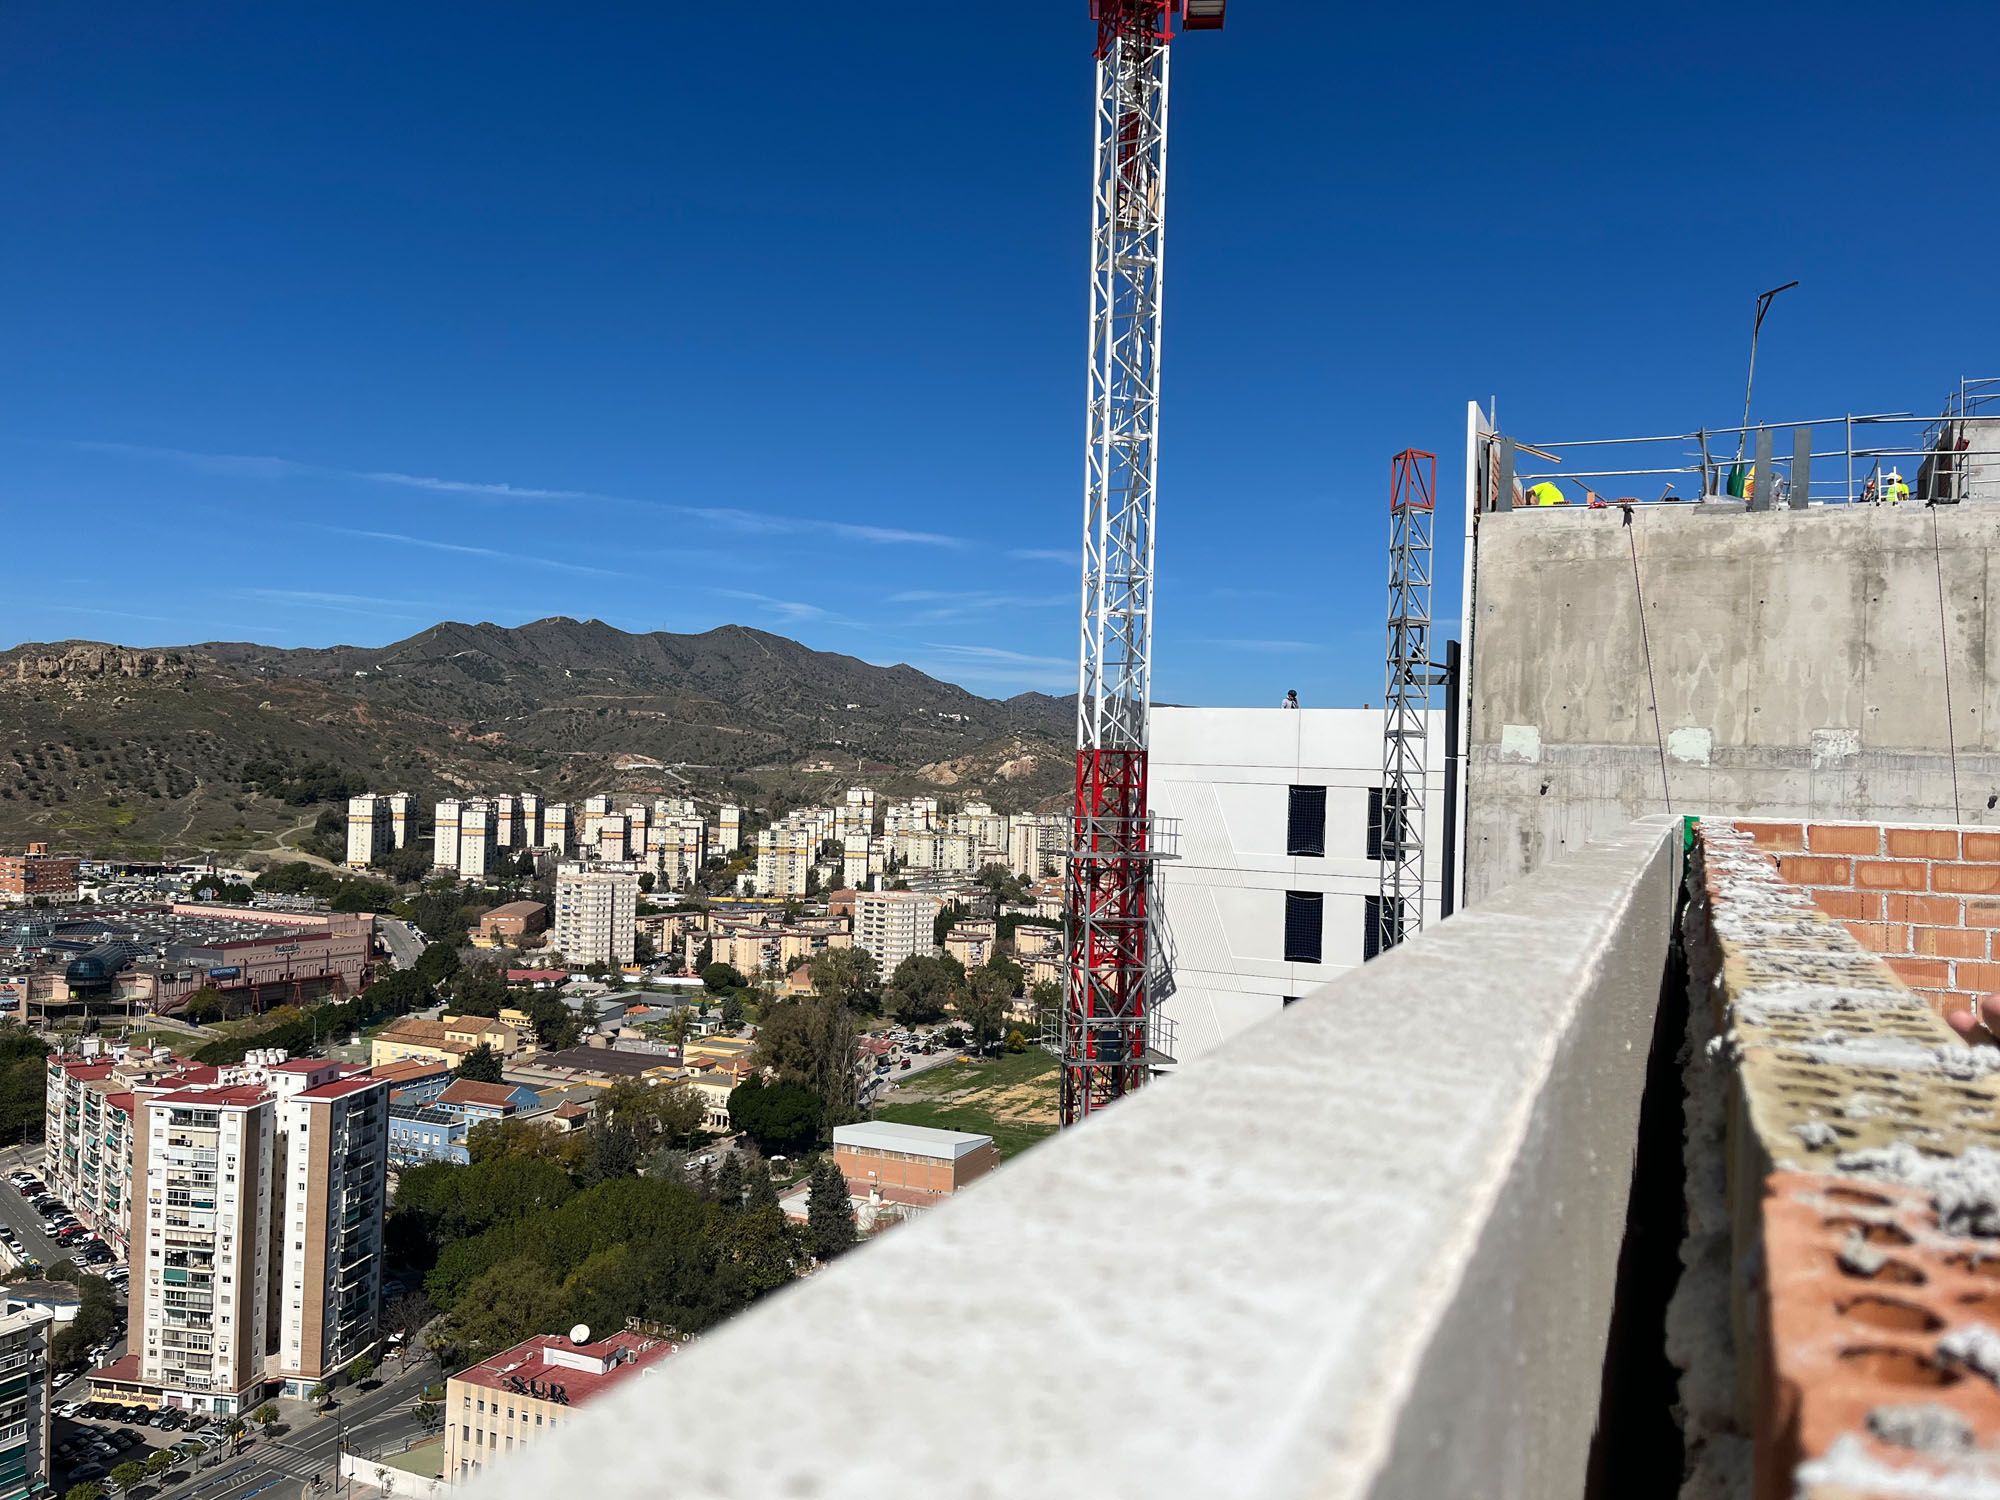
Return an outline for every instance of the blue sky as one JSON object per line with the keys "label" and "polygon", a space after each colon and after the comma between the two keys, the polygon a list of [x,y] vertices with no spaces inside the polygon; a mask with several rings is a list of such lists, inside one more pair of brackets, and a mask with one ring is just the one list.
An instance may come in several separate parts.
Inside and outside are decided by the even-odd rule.
{"label": "blue sky", "polygon": [[[387,642],[445,617],[515,623],[561,612],[641,631],[749,623],[880,662],[907,661],[983,693],[1073,689],[1091,66],[1085,0],[993,8],[428,4],[103,4],[0,9],[0,505],[15,566],[0,602],[0,640]],[[1932,407],[1961,375],[1997,374],[1991,83],[2000,23],[1993,6],[1897,5],[1372,7],[1238,0],[1227,32],[1182,40],[1175,79],[1155,695],[1178,702],[1379,702],[1389,455],[1432,447],[1455,509],[1467,399],[1498,396],[1503,427],[1534,440],[1733,423],[1755,291],[1799,277],[1765,326],[1757,411],[1770,418]],[[1456,519],[1441,525],[1439,618],[1458,614]]]}

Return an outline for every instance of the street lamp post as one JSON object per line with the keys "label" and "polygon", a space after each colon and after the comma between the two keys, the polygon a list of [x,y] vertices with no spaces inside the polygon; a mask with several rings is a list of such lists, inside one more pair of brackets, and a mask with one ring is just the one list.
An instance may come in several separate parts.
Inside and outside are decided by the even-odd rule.
{"label": "street lamp post", "polygon": [[1761,325],[1773,300],[1778,295],[1799,285],[1799,281],[1794,280],[1780,286],[1760,293],[1756,300],[1752,339],[1750,351],[1745,401],[1736,459],[1739,463],[1743,456],[1749,421],[1758,341]]}

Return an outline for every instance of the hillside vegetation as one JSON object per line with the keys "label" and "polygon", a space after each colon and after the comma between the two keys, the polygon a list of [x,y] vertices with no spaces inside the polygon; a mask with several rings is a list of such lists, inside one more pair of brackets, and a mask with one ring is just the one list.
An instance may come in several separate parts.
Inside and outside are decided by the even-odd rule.
{"label": "hillside vegetation", "polygon": [[1067,786],[1072,712],[1067,701],[1031,693],[1006,701],[984,699],[904,665],[883,668],[739,625],[693,635],[627,633],[600,622],[553,618],[518,627],[446,622],[383,648],[283,649],[236,642],[141,650],[88,642],[24,645],[0,654],[0,846],[39,837],[64,850],[171,854],[302,846],[319,812],[358,789],[412,791],[423,804],[450,793],[527,789],[559,801],[606,789],[622,795],[719,795],[789,806],[862,778],[891,794],[944,789],[1010,810],[1032,806]]}

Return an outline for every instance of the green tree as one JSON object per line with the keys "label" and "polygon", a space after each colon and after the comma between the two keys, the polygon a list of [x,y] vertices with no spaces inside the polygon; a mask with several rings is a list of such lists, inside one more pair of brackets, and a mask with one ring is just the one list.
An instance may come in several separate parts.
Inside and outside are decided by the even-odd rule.
{"label": "green tree", "polygon": [[1025,969],[995,945],[982,969],[998,977],[1004,985],[1006,997],[1010,999],[1023,993]]}
{"label": "green tree", "polygon": [[107,1476],[110,1481],[121,1493],[128,1494],[147,1478],[146,1463],[128,1460],[115,1466]]}
{"label": "green tree", "polygon": [[1023,1032],[1017,1027],[1008,1032],[1004,1043],[1006,1051],[1011,1054],[1023,1054],[1027,1049],[1027,1041]]}
{"label": "green tree", "polygon": [[148,1476],[156,1478],[171,1469],[175,1462],[174,1456],[166,1449],[158,1449],[151,1453],[145,1461],[145,1472]]}
{"label": "green tree", "polygon": [[[705,987],[713,993],[743,988],[746,982],[740,971],[730,964],[709,962],[699,969],[699,975]],[[704,945],[704,951],[708,951],[708,945]]]}
{"label": "green tree", "polygon": [[877,967],[873,955],[864,948],[850,946],[843,948],[828,948],[813,956],[810,962],[809,975],[815,994],[853,1008],[860,1008],[872,1004],[877,981]]}
{"label": "green tree", "polygon": [[357,1385],[370,1379],[376,1373],[377,1363],[372,1357],[362,1356],[351,1363],[346,1372],[350,1381]]}
{"label": "green tree", "polygon": [[206,1025],[222,1019],[226,1013],[220,992],[212,986],[203,986],[190,994],[181,1008],[180,1014],[182,1019],[196,1025]]}
{"label": "green tree", "polygon": [[719,1010],[719,1018],[725,1029],[734,1030],[742,1026],[745,1015],[745,1010],[741,999],[733,994],[729,994],[722,999]]}
{"label": "green tree", "polygon": [[313,1387],[307,1398],[310,1403],[316,1405],[322,1405],[331,1398],[331,1391],[327,1383],[321,1382]]}
{"label": "green tree", "polygon": [[793,1154],[811,1146],[819,1138],[824,1118],[823,1102],[813,1090],[798,1082],[784,1080],[768,1083],[754,1073],[730,1092],[728,1104],[732,1127],[745,1133],[767,1154]]}
{"label": "green tree", "polygon": [[990,862],[981,867],[974,878],[976,883],[987,891],[990,915],[997,920],[1002,903],[1021,901],[1025,893],[1025,882],[1005,864]]}
{"label": "green tree", "polygon": [[935,1022],[943,1017],[963,974],[955,961],[947,957],[910,955],[899,964],[890,979],[885,996],[888,1012],[893,1019],[906,1026]]}
{"label": "green tree", "polygon": [[463,1058],[453,1071],[455,1078],[490,1083],[503,1083],[503,1060],[489,1043],[482,1042]]}
{"label": "green tree", "polygon": [[657,882],[656,875],[650,871],[640,872],[638,880],[639,888],[642,892],[649,894],[655,889]]}
{"label": "green tree", "polygon": [[745,1176],[741,1159],[736,1153],[730,1152],[724,1156],[714,1182],[714,1190],[717,1200],[725,1209],[733,1211],[741,1208],[745,1189]]}
{"label": "green tree", "polygon": [[565,1307],[561,1284],[551,1281],[546,1267],[535,1258],[526,1254],[499,1264],[473,1279],[434,1329],[434,1341],[448,1357],[448,1366],[478,1362],[536,1333],[559,1327]]}
{"label": "green tree", "polygon": [[424,950],[413,967],[413,972],[428,985],[435,986],[442,985],[456,975],[462,965],[456,946],[442,942],[432,942]]}
{"label": "green tree", "polygon": [[973,973],[966,989],[958,998],[957,1015],[970,1032],[974,1050],[983,1055],[991,1044],[1000,1036],[1004,1026],[1010,999],[1004,977],[982,967]]}
{"label": "green tree", "polygon": [[442,1414],[442,1405],[432,1402],[421,1402],[414,1407],[414,1414],[421,1427],[427,1430],[439,1424]]}
{"label": "green tree", "polygon": [[267,1402],[258,1407],[252,1414],[252,1419],[268,1432],[279,1420],[279,1410],[275,1404]]}
{"label": "green tree", "polygon": [[821,1130],[825,1131],[856,1118],[855,1046],[857,1031],[854,1014],[837,996],[816,994],[796,1003],[774,1006],[762,1013],[756,1057],[759,1064],[776,1074],[781,1081],[798,1083],[812,1090],[820,1099],[822,1110]]}
{"label": "green tree", "polygon": [[64,1500],[104,1500],[104,1489],[94,1482],[83,1482],[71,1486],[65,1493]]}
{"label": "green tree", "polygon": [[808,1205],[807,1235],[812,1254],[821,1262],[829,1261],[853,1246],[856,1236],[856,1221],[851,1197],[843,1175],[831,1156],[821,1156],[813,1167]]}
{"label": "green tree", "polygon": [[453,1010],[459,1013],[495,1018],[508,1001],[504,970],[496,963],[486,961],[468,965],[457,974],[451,985]]}
{"label": "green tree", "polygon": [[658,957],[657,947],[650,935],[644,931],[636,931],[634,938],[634,961],[642,966],[652,964]]}
{"label": "green tree", "polygon": [[585,1186],[636,1175],[641,1155],[639,1132],[631,1118],[606,1116],[598,1119],[588,1131],[588,1142],[579,1173],[580,1179]]}
{"label": "green tree", "polygon": [[777,1209],[779,1205],[777,1189],[768,1161],[757,1161],[747,1171],[748,1192],[745,1206],[747,1210]]}

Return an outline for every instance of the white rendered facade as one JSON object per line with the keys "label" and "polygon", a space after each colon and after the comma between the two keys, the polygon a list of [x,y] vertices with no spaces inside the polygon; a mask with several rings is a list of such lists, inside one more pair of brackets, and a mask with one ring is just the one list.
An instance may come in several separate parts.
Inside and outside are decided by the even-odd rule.
{"label": "white rendered facade", "polygon": [[624,964],[633,961],[639,883],[637,866],[612,867],[602,864],[570,863],[558,867],[552,944],[573,964],[597,962]]}
{"label": "white rendered facade", "polygon": [[855,901],[854,943],[874,956],[879,974],[886,979],[905,958],[915,955],[930,956],[936,954],[935,923],[943,903],[936,897],[916,892],[859,892]]}
{"label": "white rendered facade", "polygon": [[[1150,803],[1155,814],[1180,820],[1180,858],[1162,863],[1159,888],[1176,988],[1161,1010],[1174,1025],[1175,1056],[1183,1062],[1282,1008],[1287,997],[1303,997],[1364,959],[1364,929],[1379,889],[1381,861],[1370,857],[1370,790],[1381,785],[1382,715],[1380,709],[1237,709],[1157,708],[1151,716]],[[1426,922],[1438,919],[1444,845],[1443,713],[1433,710],[1429,748],[1426,842],[1432,858],[1424,877]],[[1323,855],[1288,853],[1293,787],[1324,789]],[[1319,961],[1287,959],[1287,906],[1302,906],[1308,918],[1314,902],[1288,903],[1291,893],[1319,897]]]}

